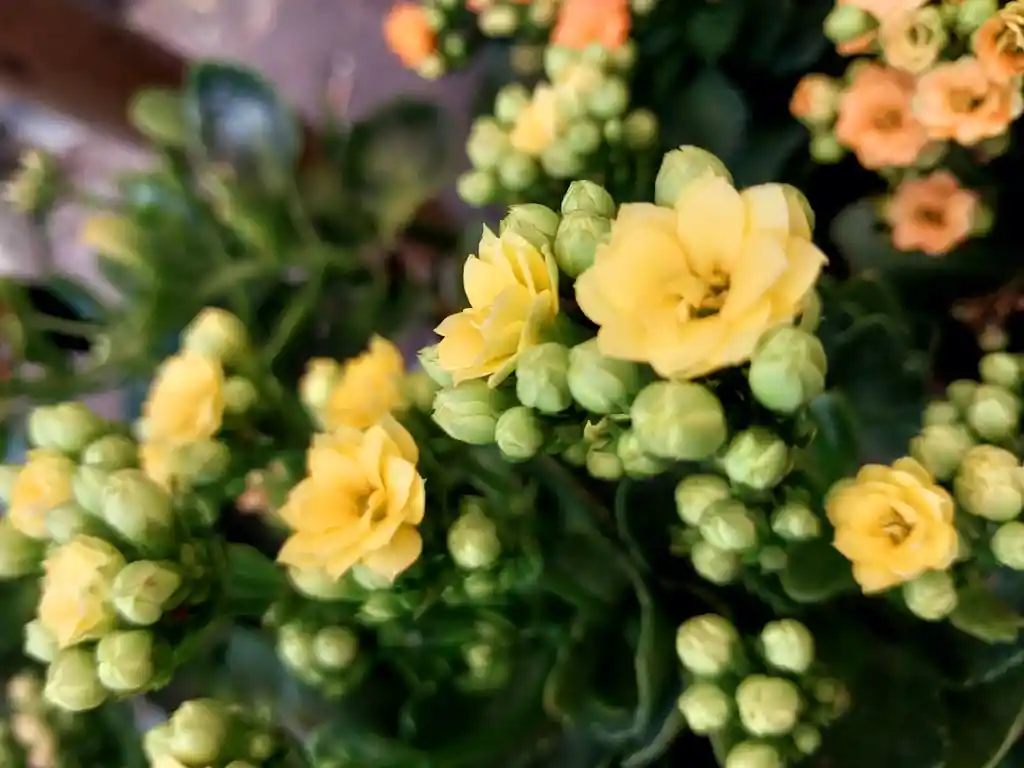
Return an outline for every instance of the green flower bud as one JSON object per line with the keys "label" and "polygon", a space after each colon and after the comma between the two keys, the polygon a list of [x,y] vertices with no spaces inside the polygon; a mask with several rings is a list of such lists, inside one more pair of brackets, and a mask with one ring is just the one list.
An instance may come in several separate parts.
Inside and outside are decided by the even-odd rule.
{"label": "green flower bud", "polygon": [[518,400],[525,406],[535,409],[543,413],[556,414],[566,409],[572,404],[572,396],[568,385],[569,351],[565,346],[550,342],[528,348],[519,356],[516,366],[516,392]]}
{"label": "green flower bud", "polygon": [[450,374],[442,369],[439,364],[438,359],[437,344],[421,348],[418,354],[418,359],[420,366],[427,375],[439,386],[443,388],[453,386],[452,378]]}
{"label": "green flower bud", "polygon": [[503,456],[510,461],[524,461],[534,457],[544,445],[544,433],[540,421],[532,410],[524,406],[516,406],[503,413],[498,419],[495,430],[495,441]]}
{"label": "green flower bud", "polygon": [[513,205],[509,209],[509,213],[502,221],[498,231],[503,234],[509,231],[519,234],[538,249],[545,247],[552,248],[554,239],[559,225],[560,217],[555,211],[543,205],[530,203]]}
{"label": "green flower bud", "polygon": [[96,649],[98,664],[98,677],[103,686],[116,693],[127,693],[141,691],[150,684],[154,676],[154,639],[150,632],[143,630],[134,630],[123,632],[114,632],[101,639]]}
{"label": "green flower bud", "polygon": [[620,479],[624,471],[624,464],[617,454],[615,443],[605,445],[592,445],[586,455],[585,465],[589,474],[596,479],[612,481]]}
{"label": "green flower bud", "polygon": [[245,414],[255,406],[259,399],[259,394],[254,384],[246,378],[237,376],[228,378],[225,384],[224,393],[225,408],[228,413],[238,415]]}
{"label": "green flower bud", "polygon": [[56,638],[38,619],[34,619],[25,625],[23,650],[28,657],[45,664],[50,663],[56,656],[60,649]]}
{"label": "green flower bud", "polygon": [[782,757],[776,749],[770,744],[751,741],[746,741],[738,744],[731,749],[726,758],[724,768],[784,768],[785,764]]}
{"label": "green flower bud", "polygon": [[946,425],[926,426],[921,433],[910,441],[910,455],[918,461],[938,480],[950,479],[956,472],[963,458],[974,443],[969,431],[960,425]]}
{"label": "green flower bud", "polygon": [[81,464],[98,467],[103,470],[111,471],[136,465],[138,452],[136,443],[128,437],[113,434],[101,437],[88,445],[81,454]]}
{"label": "green flower bud", "polygon": [[595,338],[571,348],[569,355],[568,386],[573,397],[580,406],[595,414],[624,413],[641,385],[639,367],[634,363],[606,357],[600,353]]}
{"label": "green flower bud", "polygon": [[815,336],[795,328],[783,327],[766,335],[752,356],[748,377],[751,390],[757,400],[768,409],[780,413],[792,413],[819,395],[824,391],[827,360],[823,346]]}
{"label": "green flower bud", "polygon": [[1022,371],[1018,359],[1013,355],[1003,352],[996,352],[985,355],[981,360],[979,368],[982,380],[986,383],[1009,390],[1013,390],[1020,384]]}
{"label": "green flower bud", "polygon": [[611,229],[611,223],[609,219],[580,211],[565,215],[560,224],[554,246],[554,252],[558,265],[565,274],[574,278],[592,266],[597,248],[608,240]]}
{"label": "green flower bud", "polygon": [[784,539],[791,541],[801,541],[813,539],[819,537],[822,531],[821,522],[817,515],[806,505],[794,502],[788,502],[775,509],[771,516],[770,523],[774,533]]}
{"label": "green flower bud", "polygon": [[732,710],[732,700],[721,688],[710,682],[699,681],[687,687],[678,700],[678,707],[691,731],[699,735],[706,735],[722,730],[729,722]]}
{"label": "green flower bud", "polygon": [[658,139],[658,121],[654,113],[647,109],[638,109],[630,112],[623,121],[623,137],[628,148],[642,150],[652,147]]}
{"label": "green flower bud", "polygon": [[717,502],[731,498],[731,490],[727,480],[717,475],[698,474],[689,476],[682,480],[677,486],[675,492],[675,502],[678,515],[687,524],[695,527],[699,525],[706,511]]}
{"label": "green flower bud", "polygon": [[966,0],[953,6],[956,12],[955,28],[961,37],[968,38],[987,21],[998,12],[999,8],[998,0]]}
{"label": "green flower bud", "polygon": [[99,681],[95,659],[90,651],[80,647],[73,647],[59,652],[48,667],[44,691],[44,696],[50,704],[69,712],[82,712],[99,707],[107,697],[107,693]]}
{"label": "green flower bud", "polygon": [[8,517],[4,516],[0,518],[0,579],[12,579],[27,575],[38,571],[44,552],[44,544],[23,534],[12,525]]}
{"label": "green flower bud", "polygon": [[365,623],[374,626],[380,625],[392,621],[402,614],[403,608],[400,598],[394,594],[382,591],[371,594],[360,607],[359,616]]}
{"label": "green flower bud", "polygon": [[462,383],[454,387],[442,389],[435,398],[432,419],[451,437],[462,442],[475,445],[486,445],[494,442],[498,418],[506,408],[507,400],[505,396],[487,385],[486,380],[474,379]]}
{"label": "green flower bud", "polygon": [[947,617],[956,609],[958,602],[957,590],[953,579],[947,572],[929,571],[903,585],[902,594],[908,609],[916,616],[927,621],[939,621]]}
{"label": "green flower bud", "polygon": [[172,454],[172,472],[174,476],[198,485],[208,485],[222,478],[228,468],[231,456],[228,447],[219,441],[209,439],[192,442],[175,449]]}
{"label": "green flower bud", "polygon": [[544,55],[544,71],[550,81],[557,81],[570,65],[574,64],[578,58],[575,50],[566,47],[555,45],[550,45],[545,48]]}
{"label": "green flower bud", "polygon": [[168,550],[173,541],[174,512],[168,494],[140,470],[132,469],[122,469],[110,474],[102,492],[102,515],[105,522],[128,542],[148,552]]}
{"label": "green flower bud", "polygon": [[715,614],[707,614],[688,619],[678,629],[676,639],[676,651],[681,662],[688,671],[700,677],[712,678],[721,675],[731,667],[740,641],[737,631],[733,624],[723,617]]}
{"label": "green flower bud", "polygon": [[671,381],[658,381],[647,386],[636,396],[630,412],[633,428],[644,446],[653,455],[670,460],[697,461],[709,458],[721,447],[727,436],[725,413],[719,400],[708,388],[691,382]]}
{"label": "green flower bud", "polygon": [[622,465],[623,470],[629,477],[638,478],[653,477],[663,472],[666,468],[666,463],[662,460],[647,453],[636,434],[632,430],[628,430],[619,435],[616,445],[616,453]]}
{"label": "green flower bud", "polygon": [[957,380],[950,383],[947,387],[946,392],[947,398],[955,407],[961,411],[965,411],[969,407],[973,400],[976,392],[980,385],[976,382],[971,380]]}
{"label": "green flower bud", "polygon": [[357,635],[348,628],[338,626],[321,629],[315,636],[313,640],[313,654],[319,666],[329,670],[342,670],[347,668],[353,663],[357,656],[359,647]]}
{"label": "green flower bud", "polygon": [[563,459],[569,464],[573,466],[581,467],[585,465],[589,453],[590,445],[585,441],[581,441],[567,447],[561,454]]}
{"label": "green flower bud", "polygon": [[610,119],[622,116],[628,107],[630,94],[628,86],[622,78],[616,77],[608,77],[590,92],[586,94],[587,109],[594,116],[601,119]]}
{"label": "green flower bud", "polygon": [[218,308],[209,307],[202,310],[183,331],[181,339],[181,346],[184,350],[198,353],[225,363],[237,362],[245,356],[249,348],[249,335],[244,323],[237,317],[229,312]]}
{"label": "green flower bud", "polygon": [[922,419],[924,426],[952,425],[959,423],[959,411],[951,402],[944,401],[934,401],[926,406]]}
{"label": "green flower bud", "polygon": [[722,586],[733,582],[739,573],[741,565],[739,558],[735,553],[725,551],[705,541],[700,541],[693,546],[690,552],[691,561],[695,571],[702,578],[711,583]]}
{"label": "green flower bud", "polygon": [[494,113],[497,120],[507,125],[513,125],[522,111],[530,102],[530,94],[526,87],[519,83],[511,83],[500,88],[495,98]]}
{"label": "green flower bud", "polygon": [[655,182],[655,203],[661,206],[673,207],[687,186],[708,174],[726,179],[732,184],[732,177],[724,163],[710,152],[695,146],[682,146],[665,154]]}
{"label": "green flower bud", "polygon": [[507,134],[494,119],[485,117],[474,122],[470,130],[466,150],[469,158],[474,168],[481,170],[491,170],[496,169],[502,159],[511,148]]}
{"label": "green flower bud", "polygon": [[613,146],[619,144],[623,138],[623,124],[620,119],[614,118],[604,123],[604,136],[606,141]]}
{"label": "green flower bud", "polygon": [[81,403],[74,402],[48,406],[41,406],[36,408],[29,414],[27,428],[29,441],[36,447],[55,450],[68,454],[76,454],[100,435],[106,427],[105,421]]}
{"label": "green flower bud", "polygon": [[582,174],[585,166],[585,160],[566,142],[555,141],[542,154],[540,160],[541,167],[548,176],[555,179],[570,179]]}
{"label": "green flower bud", "polygon": [[494,38],[513,36],[519,25],[518,15],[513,7],[507,6],[495,5],[483,9],[478,15],[477,21],[479,29],[485,36]]}
{"label": "green flower bud", "polygon": [[616,212],[616,206],[614,200],[605,188],[591,181],[572,181],[562,200],[561,207],[561,213],[565,216],[575,213],[583,213],[602,218],[610,219],[614,217]]}
{"label": "green flower bud", "polygon": [[316,667],[313,643],[313,637],[298,624],[286,624],[279,629],[276,646],[278,655],[291,670],[300,673],[312,670]]}
{"label": "green flower bud", "polygon": [[584,157],[593,154],[599,147],[602,140],[602,131],[596,123],[590,120],[583,119],[575,121],[566,129],[564,140],[566,145],[573,153]]}
{"label": "green flower bud", "polygon": [[475,570],[487,568],[494,564],[500,555],[502,547],[495,524],[479,507],[474,507],[459,517],[449,530],[447,540],[449,552],[457,565],[466,570]]}
{"label": "green flower bud", "polygon": [[776,669],[797,674],[803,674],[810,668],[815,656],[815,646],[814,639],[809,629],[801,622],[790,619],[783,619],[768,623],[762,631],[760,638],[763,655],[767,663]]}
{"label": "green flower bud", "polygon": [[482,207],[491,203],[497,199],[498,186],[496,177],[489,170],[471,170],[460,175],[456,182],[457,191],[459,198],[472,207]]}
{"label": "green flower bud", "polygon": [[1015,570],[1024,571],[1024,523],[1017,521],[1002,523],[993,535],[991,541],[992,552],[997,561],[1006,566]]}
{"label": "green flower bud", "polygon": [[830,722],[842,716],[850,708],[850,694],[848,688],[842,681],[830,678],[826,678],[817,681],[814,685],[813,692],[814,698],[824,710],[825,718]]}
{"label": "green flower bud", "polygon": [[986,384],[978,387],[966,411],[966,420],[974,431],[985,440],[997,442],[1012,438],[1017,434],[1021,415],[1021,401],[1017,396],[1003,388]]}
{"label": "green flower bud", "polygon": [[815,754],[820,748],[822,739],[820,731],[813,726],[806,724],[799,724],[793,729],[792,736],[797,750],[802,754],[807,756]]}
{"label": "green flower bud", "polygon": [[791,465],[791,458],[789,448],[782,439],[768,429],[755,427],[739,433],[731,442],[722,461],[723,468],[731,481],[736,484],[759,490],[766,490],[774,487],[787,475]]}
{"label": "green flower bud", "polygon": [[710,544],[723,551],[741,553],[753,549],[758,543],[757,523],[753,515],[742,502],[734,499],[726,499],[711,506],[702,517],[699,528],[702,537]]}
{"label": "green flower bud", "polygon": [[102,515],[103,501],[103,492],[110,477],[110,472],[94,466],[80,466],[72,478],[72,489],[75,501],[84,509],[90,513],[98,516]]}
{"label": "green flower bud", "polygon": [[850,42],[877,27],[877,21],[868,13],[860,8],[850,5],[837,5],[826,17],[824,28],[825,34],[833,43],[840,44]]}
{"label": "green flower bud", "polygon": [[149,626],[156,623],[167,610],[175,605],[183,580],[178,567],[173,563],[142,560],[130,563],[119,572],[113,582],[110,599],[117,612],[127,621],[140,626]]}
{"label": "green flower bud", "polygon": [[993,446],[984,445],[971,448],[964,457],[954,483],[955,497],[967,512],[997,522],[1005,522],[1017,517],[1024,508],[1024,489],[1021,476],[1021,469],[1015,456],[1008,451]]}
{"label": "green flower bud", "polygon": [[803,702],[798,687],[788,679],[759,675],[751,675],[744,679],[737,688],[736,695],[737,708],[744,728],[754,736],[779,736],[789,733],[797,723],[803,707]]}
{"label": "green flower bud", "polygon": [[355,564],[350,572],[353,582],[365,591],[388,590],[393,583],[387,577],[361,564]]}
{"label": "green flower bud", "polygon": [[303,595],[312,599],[327,602],[343,599],[351,595],[352,587],[346,579],[336,580],[324,571],[319,569],[304,569],[290,568],[288,572],[289,580],[296,590]]}
{"label": "green flower bud", "polygon": [[510,151],[505,154],[497,169],[499,180],[504,188],[513,192],[522,192],[535,182],[539,174],[539,170],[536,161],[528,155],[518,152]]}
{"label": "green flower bud", "polygon": [[828,165],[840,162],[846,154],[846,148],[839,142],[834,133],[828,131],[812,133],[809,148],[809,152],[813,160],[819,164]]}
{"label": "green flower bud", "polygon": [[63,544],[80,534],[93,535],[97,534],[97,521],[93,516],[73,501],[56,507],[47,511],[45,515],[46,527],[50,538],[57,544]]}
{"label": "green flower bud", "polygon": [[211,699],[198,699],[185,702],[173,713],[169,721],[170,732],[169,745],[171,754],[180,761],[193,765],[210,765],[218,762],[222,747],[228,737],[229,725],[227,716],[222,705]]}
{"label": "green flower bud", "polygon": [[758,563],[763,572],[774,573],[784,570],[788,562],[788,556],[786,552],[782,547],[776,546],[765,546],[757,553]]}
{"label": "green flower bud", "polygon": [[128,115],[129,121],[134,128],[147,139],[156,144],[176,148],[184,147],[186,142],[185,114],[182,95],[177,90],[160,88],[148,88],[135,94],[129,104]]}

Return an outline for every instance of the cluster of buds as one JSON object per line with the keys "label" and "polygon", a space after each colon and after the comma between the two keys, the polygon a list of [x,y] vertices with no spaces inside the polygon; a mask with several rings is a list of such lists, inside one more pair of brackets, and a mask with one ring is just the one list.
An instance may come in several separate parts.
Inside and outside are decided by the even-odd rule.
{"label": "cluster of buds", "polygon": [[559,0],[539,0],[524,3],[520,0],[465,0],[469,10],[476,12],[476,24],[481,33],[487,38],[515,38],[519,41],[532,42],[540,42],[546,40],[557,15]]}
{"label": "cluster of buds", "polygon": [[646,149],[656,144],[658,128],[655,116],[646,109],[629,110],[630,93],[626,78],[636,55],[631,44],[612,51],[595,44],[580,51],[554,46],[545,49],[545,68],[549,81],[537,85],[532,92],[520,84],[508,84],[497,93],[493,116],[480,117],[472,126],[466,149],[473,168],[459,179],[458,188],[461,197],[471,205],[549,199],[552,188],[561,193],[567,180],[591,175],[605,166],[609,149],[621,145],[634,150]]}
{"label": "cluster of buds", "polygon": [[146,756],[152,768],[298,768],[304,764],[288,739],[253,713],[250,708],[210,699],[198,699],[185,702],[173,713],[167,722],[156,726],[145,734],[143,745]]}
{"label": "cluster of buds", "polygon": [[724,768],[783,768],[816,753],[821,743],[821,730],[843,715],[849,705],[849,692],[839,680],[828,676],[816,660],[814,639],[807,626],[793,619],[781,619],[766,624],[757,639],[744,638],[729,620],[716,614],[693,617],[679,627],[676,639],[677,654],[682,664],[686,685],[677,705],[692,732],[716,738],[726,750]]}

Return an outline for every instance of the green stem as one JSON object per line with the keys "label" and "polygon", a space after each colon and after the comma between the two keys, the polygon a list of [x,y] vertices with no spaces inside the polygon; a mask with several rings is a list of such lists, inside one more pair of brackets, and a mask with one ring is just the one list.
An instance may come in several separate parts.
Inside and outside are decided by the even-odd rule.
{"label": "green stem", "polygon": [[92,338],[103,331],[103,326],[96,323],[66,319],[44,314],[37,313],[26,319],[25,324],[27,328],[33,331],[45,333],[56,333],[83,338]]}
{"label": "green stem", "polygon": [[317,270],[293,299],[281,317],[272,335],[266,344],[261,356],[262,363],[269,370],[278,356],[284,351],[303,322],[314,310],[320,298],[324,275],[323,270]]}

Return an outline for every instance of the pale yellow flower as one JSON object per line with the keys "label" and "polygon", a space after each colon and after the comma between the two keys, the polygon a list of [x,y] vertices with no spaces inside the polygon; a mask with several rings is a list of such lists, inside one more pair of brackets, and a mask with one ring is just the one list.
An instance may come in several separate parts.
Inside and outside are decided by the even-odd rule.
{"label": "pale yellow flower", "polygon": [[893,14],[885,18],[880,25],[878,37],[886,63],[892,67],[913,74],[919,74],[930,68],[937,60],[948,39],[944,20],[939,9],[933,5]]}
{"label": "pale yellow flower", "polygon": [[364,432],[345,426],[329,434],[316,435],[309,451],[307,477],[293,488],[279,514],[293,531],[277,556],[280,563],[300,569],[321,569],[337,580],[357,563],[392,581],[415,562],[422,550],[422,539],[416,527],[423,519],[425,507],[424,480],[417,471],[418,449],[411,435],[392,417],[388,416]]}
{"label": "pale yellow flower", "polygon": [[38,610],[39,621],[56,639],[61,649],[89,640],[98,639],[114,628],[117,616],[108,599],[113,580],[126,563],[120,552],[109,543],[94,537],[80,535],[50,552],[44,563],[45,575],[42,582],[42,592]]}
{"label": "pale yellow flower", "polygon": [[536,88],[530,101],[518,116],[509,136],[512,147],[518,151],[531,156],[538,156],[552,144],[564,125],[564,114],[556,89],[544,83]]}
{"label": "pale yellow flower", "polygon": [[71,479],[76,467],[73,461],[59,453],[46,450],[35,450],[28,453],[26,464],[19,471],[12,489],[9,510],[10,520],[14,527],[22,533],[33,538],[42,539],[47,537],[45,516],[48,511],[73,499]]}
{"label": "pale yellow flower", "polygon": [[499,237],[485,227],[478,254],[469,258],[464,266],[463,283],[471,307],[445,319],[435,330],[443,338],[437,347],[439,367],[452,375],[454,383],[487,376],[492,386],[496,386],[514,370],[517,357],[522,351],[539,343],[540,333],[546,325],[553,321],[558,311],[558,275],[554,257],[547,248],[539,249],[517,233],[508,230]]}
{"label": "pale yellow flower", "polygon": [[145,426],[145,441],[150,442],[178,444],[192,442],[213,437],[221,427],[225,406],[224,388],[225,378],[219,362],[197,353],[183,352],[164,361],[158,371],[142,409]]}
{"label": "pale yellow flower", "polygon": [[[387,339],[377,336],[371,339],[368,349],[356,357],[344,363],[325,404],[316,411],[324,429],[331,431],[343,425],[358,429],[367,429],[404,404],[402,384],[404,376],[404,361],[400,350]],[[317,361],[310,361],[314,368]]]}
{"label": "pale yellow flower", "polygon": [[853,575],[865,593],[877,593],[911,580],[930,570],[943,571],[952,564],[959,550],[959,540],[954,521],[955,504],[949,493],[937,484],[927,470],[913,459],[903,458],[891,466],[867,465],[861,468],[855,479],[839,483],[831,490],[826,500],[827,516],[835,528],[835,547],[853,564]]}
{"label": "pale yellow flower", "polygon": [[141,468],[149,478],[166,490],[170,490],[174,474],[172,459],[174,452],[174,447],[166,443],[155,443],[149,442],[140,444],[139,449],[139,459]]}
{"label": "pale yellow flower", "polygon": [[747,361],[765,330],[791,321],[799,314],[827,259],[812,242],[808,214],[797,190],[771,183],[737,192],[727,180],[710,174],[687,185],[673,209],[645,203],[623,205],[613,224],[609,241],[598,248],[593,266],[576,279],[576,297],[583,312],[600,327],[597,337],[598,349],[608,357],[650,363],[661,376],[690,379]]}

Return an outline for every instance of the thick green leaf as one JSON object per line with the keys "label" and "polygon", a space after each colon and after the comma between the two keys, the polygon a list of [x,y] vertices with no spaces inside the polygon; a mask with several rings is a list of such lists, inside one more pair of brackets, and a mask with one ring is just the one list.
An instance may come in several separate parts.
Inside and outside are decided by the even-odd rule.
{"label": "thick green leaf", "polygon": [[991,591],[987,585],[972,585],[960,591],[958,607],[950,617],[950,621],[955,627],[980,640],[991,643],[1013,643],[1017,638],[1021,627],[1024,621],[1014,609]]}
{"label": "thick green leaf", "polygon": [[789,123],[778,128],[762,127],[750,139],[747,144],[730,165],[737,188],[743,188],[754,185],[776,181],[780,179],[787,164],[796,154],[804,151],[805,131],[799,124]]}
{"label": "thick green leaf", "polygon": [[944,768],[1002,768],[1004,758],[1024,731],[1024,667],[1018,666],[1014,671],[991,683],[951,694],[948,699],[951,744]]}
{"label": "thick green leaf", "polygon": [[280,598],[286,589],[287,581],[283,570],[273,561],[251,546],[239,544],[229,544],[227,552],[227,572],[225,576],[226,600],[226,609],[231,615],[240,616],[261,617],[274,601]]}
{"label": "thick green leaf", "polygon": [[695,9],[685,24],[684,35],[689,48],[707,62],[714,62],[727,53],[732,46],[743,22],[745,13],[745,4],[739,0],[728,2],[714,2],[703,0]]}
{"label": "thick green leaf", "polygon": [[834,548],[829,540],[823,538],[812,541],[796,544],[787,550],[788,555],[786,567],[781,574],[781,583],[786,594],[797,603],[815,603],[822,602],[845,592],[851,591],[856,587],[849,562]]}
{"label": "thick green leaf", "polygon": [[670,146],[689,144],[701,146],[722,158],[730,161],[741,148],[745,137],[749,117],[747,105],[743,95],[729,79],[716,68],[706,68],[698,74],[675,100],[675,106],[671,114],[664,119],[662,129],[664,143]]}
{"label": "thick green leaf", "polygon": [[855,412],[847,396],[841,392],[829,391],[810,403],[810,414],[817,428],[814,436],[799,458],[800,467],[805,470],[820,483],[820,490],[824,492],[839,480],[854,475],[859,465],[858,457],[858,430]]}

